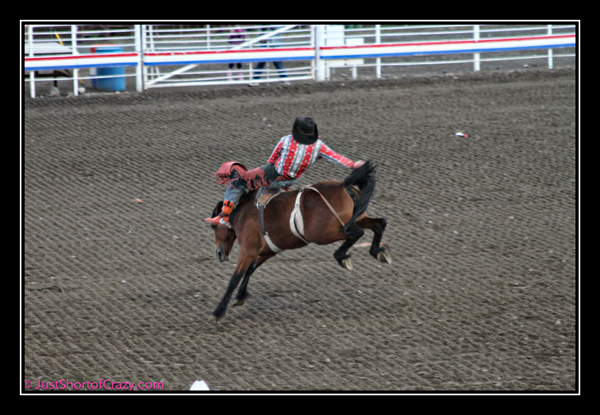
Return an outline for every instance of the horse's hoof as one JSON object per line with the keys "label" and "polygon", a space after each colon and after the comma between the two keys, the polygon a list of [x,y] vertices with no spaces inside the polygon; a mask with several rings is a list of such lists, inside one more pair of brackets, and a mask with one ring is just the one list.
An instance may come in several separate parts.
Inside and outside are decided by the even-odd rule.
{"label": "horse's hoof", "polygon": [[219,322],[220,318],[221,317],[218,317],[213,314],[211,314],[211,315],[208,319],[209,322],[211,323],[215,323],[215,324]]}
{"label": "horse's hoof", "polygon": [[342,262],[342,266],[347,269],[350,270],[351,270],[353,269],[353,265],[351,259],[343,259]]}
{"label": "horse's hoof", "polygon": [[233,306],[240,306],[245,304],[246,300],[250,297],[250,293],[246,292],[242,297],[238,298],[235,299],[235,304],[234,302]]}
{"label": "horse's hoof", "polygon": [[379,252],[377,255],[377,260],[382,263],[392,264],[392,259],[390,253],[387,251],[386,250]]}

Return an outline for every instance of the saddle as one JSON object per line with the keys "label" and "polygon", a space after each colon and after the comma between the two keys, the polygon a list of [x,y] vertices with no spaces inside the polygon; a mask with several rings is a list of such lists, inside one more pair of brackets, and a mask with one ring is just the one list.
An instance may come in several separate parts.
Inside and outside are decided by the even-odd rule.
{"label": "saddle", "polygon": [[270,201],[285,190],[281,189],[274,189],[267,187],[261,187],[258,191],[255,197],[255,201],[256,207],[260,210],[264,210]]}

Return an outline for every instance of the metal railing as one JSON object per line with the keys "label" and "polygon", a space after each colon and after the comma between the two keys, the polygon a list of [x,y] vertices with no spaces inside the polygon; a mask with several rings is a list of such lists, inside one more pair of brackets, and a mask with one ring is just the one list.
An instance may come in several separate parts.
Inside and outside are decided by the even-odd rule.
{"label": "metal railing", "polygon": [[[290,81],[314,79],[312,61],[314,57],[311,27],[292,25],[266,25],[214,27],[207,24],[207,28],[189,29],[183,38],[181,32],[175,29],[152,26],[144,26],[145,62],[149,69],[145,73],[144,84],[146,88],[243,83],[260,83],[278,80]],[[297,61],[305,59],[304,65],[295,65],[290,68],[283,62]],[[293,50],[307,50],[311,53],[299,56]],[[255,79],[258,75],[256,67],[262,68],[259,79]],[[271,65],[277,65],[274,71]],[[241,37],[232,38],[233,34]],[[275,56],[277,51],[284,51]],[[268,61],[277,63],[269,65]],[[180,67],[173,68],[174,64]]]}
{"label": "metal railing", "polygon": [[193,27],[178,25],[51,25],[26,25],[23,33],[25,81],[30,85],[30,96],[36,97],[36,82],[54,82],[55,87],[60,79],[73,81],[73,94],[78,95],[91,82],[93,87],[105,80],[113,81],[134,78],[136,91],[163,87],[247,83],[292,82],[300,80],[327,81],[336,68],[350,68],[355,79],[358,72],[374,71],[377,78],[381,78],[383,69],[401,66],[428,65],[472,65],[473,71],[481,70],[481,64],[503,60],[546,59],[549,68],[553,68],[554,58],[575,57],[577,25],[573,24],[530,25],[346,25],[197,25]]}
{"label": "metal railing", "polygon": [[[376,77],[380,79],[383,67],[393,67],[427,65],[447,65],[472,64],[473,71],[479,71],[482,63],[501,61],[527,59],[547,59],[548,67],[552,70],[554,58],[574,57],[576,24],[547,25],[378,25],[349,28],[341,26],[325,26],[323,35],[328,39],[327,32],[334,30],[334,49],[345,51],[347,56],[329,55],[330,60],[323,63],[323,71],[324,80],[329,79],[331,68],[348,67],[353,68],[353,77],[356,78],[356,68],[375,68]],[[553,54],[555,48],[567,48],[567,53]],[[360,49],[366,51],[370,48],[373,53],[361,53]],[[565,36],[554,41],[553,37]],[[543,44],[548,40],[547,46]]]}
{"label": "metal railing", "polygon": [[[30,84],[30,95],[35,98],[36,82],[53,82],[56,87],[58,80],[73,80],[73,94],[76,95],[85,90],[84,81],[89,79],[94,87],[97,81],[120,79],[124,81],[126,77],[135,77],[141,79],[141,45],[136,32],[137,26],[116,25],[108,28],[95,26],[59,25],[26,25],[24,36],[25,81]],[[133,73],[110,71],[106,74],[102,73],[103,68],[124,68],[131,67],[135,69]],[[116,48],[116,52],[110,53],[100,53],[102,48]]]}

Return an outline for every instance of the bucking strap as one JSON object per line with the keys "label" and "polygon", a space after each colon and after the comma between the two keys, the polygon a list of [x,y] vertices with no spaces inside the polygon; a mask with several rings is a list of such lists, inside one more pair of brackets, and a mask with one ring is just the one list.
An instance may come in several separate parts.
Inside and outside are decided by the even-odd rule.
{"label": "bucking strap", "polygon": [[315,188],[311,186],[306,186],[300,190],[297,196],[295,203],[294,209],[290,217],[290,227],[293,234],[297,237],[301,239],[307,244],[311,243],[304,238],[304,223],[302,214],[300,208],[301,194],[307,189],[312,190],[319,194],[324,202],[328,207],[341,225],[342,227],[345,225],[341,218],[332,206],[322,194]]}
{"label": "bucking strap", "polygon": [[318,193],[321,197],[324,202],[328,207],[341,225],[343,227],[345,224],[337,213],[332,206],[322,194],[315,188],[310,186],[306,186],[306,188],[314,191]]}
{"label": "bucking strap", "polygon": [[[345,224],[332,206],[322,194],[315,188],[311,186],[306,186],[299,190],[295,202],[294,208],[290,216],[290,228],[293,234],[307,244],[311,243],[304,238],[304,222],[300,207],[302,194],[307,189],[312,190],[319,194],[324,202],[328,207],[341,225],[343,227]],[[279,248],[273,243],[265,229],[264,224],[264,211],[269,201],[279,193],[272,194],[264,203],[258,203],[259,197],[256,205],[259,211],[259,216],[262,232],[266,242],[271,250],[276,253],[282,252],[283,250]]]}

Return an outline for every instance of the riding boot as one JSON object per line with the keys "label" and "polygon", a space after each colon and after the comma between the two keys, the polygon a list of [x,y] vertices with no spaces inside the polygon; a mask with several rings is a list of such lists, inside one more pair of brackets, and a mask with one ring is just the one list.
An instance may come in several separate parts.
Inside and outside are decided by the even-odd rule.
{"label": "riding boot", "polygon": [[230,226],[229,222],[229,218],[235,206],[232,202],[225,200],[223,204],[222,210],[220,214],[213,218],[206,218],[205,221],[214,226],[222,225],[226,226]]}

